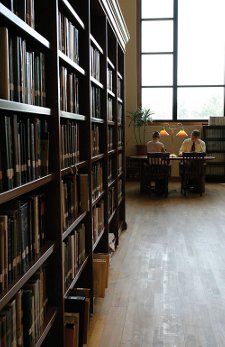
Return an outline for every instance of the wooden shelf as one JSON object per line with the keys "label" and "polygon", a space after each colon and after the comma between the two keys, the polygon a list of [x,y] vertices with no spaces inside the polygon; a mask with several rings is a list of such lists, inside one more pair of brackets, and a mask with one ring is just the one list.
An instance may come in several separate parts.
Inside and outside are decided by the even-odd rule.
{"label": "wooden shelf", "polygon": [[61,1],[70,13],[70,16],[71,14],[82,29],[85,29],[85,25],[84,23],[78,15],[70,4],[67,0],[61,0]]}
{"label": "wooden shelf", "polygon": [[26,104],[8,100],[0,99],[0,109],[3,110],[16,112],[20,112],[32,114],[45,115],[46,115],[50,116],[52,112],[50,108],[43,107],[32,105]]}
{"label": "wooden shelf", "polygon": [[102,160],[105,156],[105,154],[100,154],[98,155],[97,155],[91,158],[91,162],[93,163],[97,161]]}
{"label": "wooden shelf", "polygon": [[23,32],[30,36],[31,38],[35,40],[40,44],[45,47],[45,48],[50,49],[50,44],[48,40],[46,39],[36,31],[27,24],[1,3],[0,4],[0,16],[4,16],[4,18],[8,20],[8,21],[19,29]]}
{"label": "wooden shelf", "polygon": [[93,36],[93,35],[90,34],[90,38],[91,42],[98,50],[101,54],[104,54],[102,47],[100,46]]}
{"label": "wooden shelf", "polygon": [[58,311],[57,308],[54,308],[50,307],[52,308],[48,308],[44,323],[42,327],[41,328],[40,336],[37,341],[33,344],[32,343],[31,347],[41,347],[46,337],[56,320]]}
{"label": "wooden shelf", "polygon": [[99,234],[97,239],[93,245],[93,252],[95,250],[103,235],[105,231],[105,228],[103,228]]}
{"label": "wooden shelf", "polygon": [[6,290],[1,294],[0,295],[0,310],[9,302],[22,287],[31,277],[50,256],[53,252],[55,248],[55,243],[53,242],[46,242],[45,246],[40,250],[40,254],[37,256],[30,262],[26,272],[18,277],[15,281],[8,286],[7,290]]}
{"label": "wooden shelf", "polygon": [[115,70],[115,67],[111,60],[108,58],[107,57],[107,62],[111,69]]}
{"label": "wooden shelf", "polygon": [[20,186],[4,192],[0,194],[0,204],[6,203],[7,202],[11,200],[19,197],[24,194],[31,192],[31,191],[44,186],[49,183],[53,181],[54,177],[52,174],[48,174],[50,175],[45,176],[34,181],[32,181]]}
{"label": "wooden shelf", "polygon": [[86,166],[87,166],[88,162],[86,161],[82,161],[70,167],[65,168],[61,170],[61,176],[72,175],[70,174],[75,174],[77,171],[78,170]]}
{"label": "wooden shelf", "polygon": [[[64,347],[64,300],[72,289],[78,286],[90,289],[90,313],[94,313],[93,280],[93,251],[108,253],[109,232],[113,230],[118,246],[118,226],[125,221],[125,194],[121,203],[118,197],[118,189],[122,184],[122,193],[125,189],[125,175],[117,176],[118,170],[117,154],[121,153],[123,167],[125,167],[125,146],[118,146],[118,136],[125,144],[125,131],[118,132],[119,126],[124,128],[125,108],[118,104],[126,102],[118,97],[116,87],[120,83],[122,97],[125,83],[123,75],[125,70],[124,64],[125,46],[129,36],[117,2],[109,0],[79,1],[64,0],[52,1],[35,1],[34,13],[30,16],[34,22],[35,30],[9,10],[13,4],[16,10],[16,0],[9,0],[7,4],[8,8],[0,2],[0,27],[7,27],[10,35],[9,47],[3,42],[0,54],[9,59],[8,63],[4,61],[1,72],[6,80],[22,88],[23,97],[26,93],[22,87],[25,79],[28,87],[33,83],[41,88],[40,96],[46,99],[47,108],[8,100],[0,99],[1,122],[8,126],[1,126],[0,133],[2,137],[1,145],[5,147],[2,151],[13,153],[8,160],[4,155],[0,162],[3,169],[3,181],[7,175],[5,168],[9,166],[8,161],[12,161],[13,170],[30,160],[47,165],[46,155],[48,155],[50,174],[0,194],[0,211],[9,206],[3,204],[24,201],[24,209],[20,211],[21,231],[23,227],[22,221],[26,220],[27,224],[43,222],[45,226],[44,235],[46,240],[38,255],[28,265],[26,273],[19,276],[0,295],[0,310],[4,308],[43,266],[46,276],[46,291],[49,307],[38,339],[30,347],[53,346]],[[81,238],[85,235],[85,244],[80,242],[78,253],[82,249],[85,259],[66,290],[64,285],[65,281],[63,268],[65,248],[73,239],[72,235],[75,229]],[[63,201],[66,213],[75,206],[85,205],[89,210],[80,214],[67,229],[63,230],[64,215],[62,215]],[[70,149],[76,145],[79,150],[81,161],[63,169],[61,150],[66,149],[67,153],[74,153]],[[102,173],[103,191],[91,202],[94,165],[103,167],[96,174]],[[93,243],[93,223],[96,207],[102,208],[101,214],[104,219],[104,228],[98,233],[97,240]],[[66,26],[68,20],[75,28],[74,37],[64,36],[63,26],[58,17],[59,11]],[[92,156],[92,128],[96,128],[96,144],[100,149],[100,154]],[[27,50],[32,55],[23,61],[25,66],[21,69],[20,59],[11,59],[11,54],[16,57],[23,56]],[[107,76],[108,70],[112,71],[113,87],[107,90]],[[112,194],[115,201],[115,208],[110,218],[108,212],[111,205],[109,200]],[[62,104],[74,106],[68,109],[80,110],[78,114],[60,109]],[[107,104],[111,97],[113,104],[113,119],[109,121],[110,115]],[[19,70],[23,75],[27,72],[26,79],[16,78],[11,72]],[[69,58],[62,47],[66,47],[76,58],[77,63]],[[30,201],[26,204],[26,194],[29,198],[35,194],[35,209]],[[32,71],[33,56],[35,56],[34,63],[38,73],[29,73],[29,64]],[[113,180],[108,183],[108,177],[112,168]],[[30,220],[31,212],[35,211],[35,222]],[[40,119],[40,126],[32,120],[37,117]],[[16,133],[17,120],[19,125],[19,137]],[[43,67],[39,66],[43,62],[40,52],[46,62]],[[68,259],[68,268],[72,267],[72,260]],[[42,210],[36,214],[36,204]],[[24,38],[27,49],[21,44]],[[108,147],[109,139],[114,146]],[[75,44],[69,45],[75,37]],[[21,99],[15,93],[15,100]],[[77,180],[72,175],[80,175]],[[98,114],[101,118],[91,117]],[[96,230],[100,229],[99,220]],[[122,119],[120,126],[117,119]],[[16,35],[22,38],[15,40]],[[3,30],[3,34],[7,34],[7,30]],[[118,183],[118,177],[123,179]],[[35,28],[40,28],[40,33]]]}
{"label": "wooden shelf", "polygon": [[104,87],[102,83],[93,77],[91,75],[91,82],[97,86],[98,87],[102,89],[104,89]]}
{"label": "wooden shelf", "polygon": [[100,123],[101,124],[105,123],[104,119],[100,118],[97,118],[91,117],[91,122],[96,123]]}
{"label": "wooden shelf", "polygon": [[97,198],[94,198],[96,199],[92,201],[92,207],[93,207],[101,200],[102,200],[105,194],[105,191],[101,192]]}
{"label": "wooden shelf", "polygon": [[76,219],[68,228],[64,233],[63,231],[62,240],[62,241],[66,239],[71,232],[76,228],[78,224],[82,222],[86,216],[87,212],[82,213],[79,217],[76,218]]}
{"label": "wooden shelf", "polygon": [[68,65],[74,69],[82,75],[85,76],[85,70],[82,68],[76,63],[67,56],[62,52],[59,49],[58,55],[59,53],[59,58],[64,62],[68,64]]}
{"label": "wooden shelf", "polygon": [[82,273],[82,272],[84,268],[87,264],[88,261],[90,257],[90,255],[86,257],[86,258],[78,270],[75,277],[74,278],[69,286],[66,290],[64,296],[65,299],[68,295],[70,291],[74,286],[77,281]]}

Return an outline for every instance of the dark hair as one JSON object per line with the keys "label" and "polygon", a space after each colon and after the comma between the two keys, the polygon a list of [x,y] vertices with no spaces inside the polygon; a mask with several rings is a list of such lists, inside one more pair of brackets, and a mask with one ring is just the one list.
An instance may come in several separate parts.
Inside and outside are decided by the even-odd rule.
{"label": "dark hair", "polygon": [[155,138],[160,138],[160,133],[157,131],[153,132],[153,133],[152,137]]}
{"label": "dark hair", "polygon": [[192,131],[191,135],[198,137],[200,137],[200,131],[196,129]]}

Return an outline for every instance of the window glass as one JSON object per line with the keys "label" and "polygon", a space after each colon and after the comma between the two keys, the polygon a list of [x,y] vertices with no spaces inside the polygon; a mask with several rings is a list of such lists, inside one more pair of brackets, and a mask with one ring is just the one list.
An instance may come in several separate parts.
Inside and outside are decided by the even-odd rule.
{"label": "window glass", "polygon": [[155,54],[157,55],[142,55],[142,85],[145,86],[153,86],[168,85],[172,85],[172,70],[173,72],[172,65],[172,55],[161,55]]}
{"label": "window glass", "polygon": [[188,120],[207,119],[211,116],[223,117],[224,88],[222,87],[218,88],[214,87],[204,87],[200,88],[197,87],[193,88],[178,88],[178,120]]}
{"label": "window glass", "polygon": [[142,18],[166,18],[173,17],[173,0],[142,0],[142,9],[141,14],[142,12]]}
{"label": "window glass", "polygon": [[196,85],[224,84],[224,75],[225,53],[224,41],[225,25],[224,17],[225,9],[225,0],[217,0],[213,1],[209,0],[179,0],[178,5],[178,76],[178,84],[184,85],[187,84],[191,85],[198,84]]}
{"label": "window glass", "polygon": [[172,88],[143,88],[142,91],[142,106],[147,107],[145,108],[150,108],[154,113],[152,116],[153,119],[162,120],[172,120]]}
{"label": "window glass", "polygon": [[173,21],[146,21],[142,22],[142,52],[172,52],[173,50]]}

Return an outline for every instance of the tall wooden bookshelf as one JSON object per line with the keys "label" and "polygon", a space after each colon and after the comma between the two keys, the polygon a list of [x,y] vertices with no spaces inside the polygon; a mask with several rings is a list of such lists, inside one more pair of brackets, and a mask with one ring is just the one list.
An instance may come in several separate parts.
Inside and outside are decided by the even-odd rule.
{"label": "tall wooden bookshelf", "polygon": [[[80,287],[90,289],[90,311],[94,312],[93,295],[93,253],[109,253],[109,239],[114,239],[115,247],[119,244],[119,237],[122,230],[126,228],[125,205],[125,136],[124,61],[125,47],[129,36],[117,1],[99,0],[49,0],[5,0],[0,3],[0,119],[1,125],[0,158],[0,332],[6,329],[7,338],[18,347],[24,339],[24,346],[64,346],[64,302],[73,288]],[[21,323],[21,311],[26,318]]]}
{"label": "tall wooden bookshelf", "polygon": [[217,125],[207,126],[209,125],[203,125],[203,138],[206,144],[206,150],[209,155],[215,156],[215,159],[207,163],[206,170],[206,180],[210,182],[225,182],[225,126]]}

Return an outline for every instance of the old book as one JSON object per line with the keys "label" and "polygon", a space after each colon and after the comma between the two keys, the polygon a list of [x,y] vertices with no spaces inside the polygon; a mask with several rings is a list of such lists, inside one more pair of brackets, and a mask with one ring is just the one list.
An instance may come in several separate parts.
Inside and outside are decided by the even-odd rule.
{"label": "old book", "polygon": [[70,291],[70,295],[79,296],[84,296],[85,298],[85,308],[84,317],[83,334],[83,343],[86,344],[88,343],[88,331],[90,323],[90,306],[91,290],[88,288],[74,288]]}
{"label": "old book", "polygon": [[79,197],[80,208],[81,212],[84,212],[89,211],[89,179],[88,174],[80,174],[79,177],[79,182],[80,186]]}
{"label": "old book", "polygon": [[101,253],[93,253],[93,258],[96,259],[102,259],[106,261],[106,273],[105,288],[108,288],[108,283],[109,267],[110,256],[109,254]]}
{"label": "old book", "polygon": [[9,39],[8,28],[4,27],[0,27],[0,53],[1,51],[0,58],[0,74],[1,78],[0,89],[0,98],[6,99],[9,100],[10,98],[10,92],[9,71]]}
{"label": "old book", "polygon": [[[79,313],[71,313],[65,312],[64,316],[65,326],[66,324],[65,337],[65,347],[72,347],[70,346],[78,347],[79,345]],[[71,332],[69,331],[67,331],[68,325],[72,324],[74,330],[73,332],[73,336],[71,339]]]}
{"label": "old book", "polygon": [[83,347],[83,334],[84,324],[85,306],[85,297],[81,296],[67,296],[69,297],[65,298],[65,312],[74,313],[79,313],[80,320],[79,329],[79,347]]}
{"label": "old book", "polygon": [[93,288],[94,296],[103,298],[105,295],[105,290],[107,271],[107,263],[105,259],[93,259]]}

